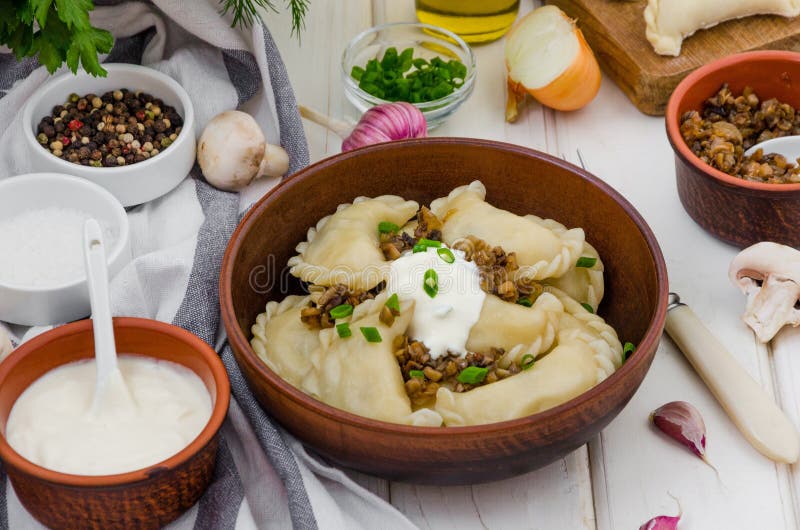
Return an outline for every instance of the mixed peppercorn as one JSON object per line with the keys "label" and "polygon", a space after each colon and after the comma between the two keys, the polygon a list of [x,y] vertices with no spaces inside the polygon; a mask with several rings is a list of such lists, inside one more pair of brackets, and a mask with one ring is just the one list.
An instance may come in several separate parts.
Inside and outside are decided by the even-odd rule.
{"label": "mixed peppercorn", "polygon": [[141,91],[132,91],[123,88],[98,95],[90,93],[83,96],[72,93],[64,104],[53,107],[52,115],[43,117],[37,127],[37,141],[54,155],[69,162],[86,166],[103,167],[122,166],[144,161],[158,154],[176,140],[183,126],[183,120],[174,107],[165,104],[162,100]]}

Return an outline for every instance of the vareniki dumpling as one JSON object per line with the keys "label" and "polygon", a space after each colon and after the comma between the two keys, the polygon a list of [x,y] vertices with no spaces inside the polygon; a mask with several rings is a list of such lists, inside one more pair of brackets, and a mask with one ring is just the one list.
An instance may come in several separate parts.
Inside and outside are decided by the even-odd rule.
{"label": "vareniki dumpling", "polygon": [[419,207],[418,202],[405,200],[399,196],[386,195],[374,198],[359,197],[350,204],[340,205],[335,213],[320,220],[316,226],[308,229],[307,240],[295,247],[299,254],[289,259],[290,272],[305,282],[326,286],[342,284],[353,290],[369,290],[387,278],[389,266],[380,247],[378,226],[382,221],[402,226],[415,215]]}
{"label": "vareniki dumpling", "polygon": [[557,233],[536,221],[495,207],[485,201],[486,189],[480,181],[474,181],[470,184],[456,188],[447,196],[431,202],[431,210],[443,223],[442,235],[445,243],[451,245],[456,241],[471,235],[486,241],[493,246],[500,246],[507,252],[515,252],[520,269],[517,274],[532,280],[539,280],[563,275],[574,265],[583,248],[584,234],[583,229],[577,228]]}
{"label": "vareniki dumpling", "polygon": [[[400,302],[400,312],[390,327],[380,322],[379,315],[386,297],[381,297],[360,304],[356,309],[360,309],[349,324],[352,336],[340,338],[334,328],[320,331],[320,347],[313,355],[314,367],[302,384],[303,390],[327,404],[361,416],[394,423],[430,426],[441,426],[441,417],[429,409],[412,412],[411,403],[404,387],[404,382],[395,357],[393,347],[393,340],[407,331],[413,315],[413,301]],[[361,328],[375,328],[380,336],[380,342],[368,342],[362,334]]]}
{"label": "vareniki dumpling", "polygon": [[575,337],[564,341],[529,369],[511,377],[461,393],[455,393],[446,388],[440,388],[437,393],[435,409],[442,417],[446,426],[476,425],[504,421],[519,418],[551,408],[577,396],[596,384],[596,369],[592,351],[584,342]]}
{"label": "vareniki dumpling", "polygon": [[550,278],[543,281],[547,285],[551,285],[561,290],[577,301],[588,304],[596,312],[604,295],[604,280],[603,273],[604,267],[599,255],[595,248],[587,242],[584,242],[584,247],[580,258],[595,258],[595,263],[590,267],[583,267],[573,266],[563,275],[557,278]]}
{"label": "vareniki dumpling", "polygon": [[486,296],[479,318],[470,331],[466,346],[469,351],[484,352],[492,348],[501,348],[509,352],[519,345],[524,345],[524,352],[521,348],[514,351],[520,357],[528,352],[535,356],[549,349],[553,344],[561,317],[564,311],[563,304],[554,296],[546,292],[539,296],[531,307],[527,307],[503,300],[493,295]]}
{"label": "vareniki dumpling", "polygon": [[559,329],[556,344],[566,339],[578,338],[587,344],[592,350],[597,370],[597,384],[610,375],[623,364],[623,348],[613,327],[606,323],[602,317],[588,311],[579,303],[562,291],[552,287],[548,287],[548,291],[562,302],[564,309],[559,325]]}
{"label": "vareniki dumpling", "polygon": [[255,352],[271,369],[288,382],[297,387],[311,369],[310,354],[319,348],[319,330],[310,329],[301,321],[300,314],[301,309],[309,304],[310,297],[290,295],[281,302],[272,301],[268,302],[265,312],[259,315],[251,329],[253,334],[251,344]]}

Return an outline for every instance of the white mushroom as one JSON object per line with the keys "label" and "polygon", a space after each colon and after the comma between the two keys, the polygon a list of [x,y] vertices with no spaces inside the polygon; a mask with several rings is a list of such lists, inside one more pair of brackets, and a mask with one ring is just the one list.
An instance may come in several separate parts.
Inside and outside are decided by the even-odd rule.
{"label": "white mushroom", "polygon": [[800,251],[788,246],[770,242],[761,242],[742,250],[732,262],[729,271],[729,277],[748,297],[746,309],[743,319],[754,331],[760,342],[769,342],[785,325],[800,326],[800,310],[798,305],[800,297]]}
{"label": "white mushroom", "polygon": [[8,334],[4,328],[0,325],[0,362],[4,359],[12,352],[13,348],[10,338]]}
{"label": "white mushroom", "polygon": [[204,176],[209,183],[219,189],[227,191],[239,191],[261,176],[279,177],[285,175],[289,167],[289,157],[285,150],[278,146],[268,144],[260,127],[251,115],[240,111],[226,111],[219,114],[209,121],[200,138],[197,150],[197,159]]}

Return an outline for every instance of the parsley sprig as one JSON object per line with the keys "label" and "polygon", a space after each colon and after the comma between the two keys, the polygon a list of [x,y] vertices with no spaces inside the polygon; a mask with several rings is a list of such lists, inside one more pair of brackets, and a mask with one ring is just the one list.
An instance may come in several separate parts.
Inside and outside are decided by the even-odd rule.
{"label": "parsley sprig", "polygon": [[[104,77],[107,73],[99,62],[98,55],[110,52],[115,42],[111,32],[91,26],[89,14],[94,8],[93,0],[0,0],[0,44],[13,49],[17,60],[38,55],[39,62],[52,74],[65,62],[74,74],[80,66],[91,75]],[[260,15],[259,11],[267,9],[278,11],[272,0],[219,0],[221,7],[220,11],[223,16],[230,12],[232,16],[232,26],[251,26]],[[292,33],[298,35],[303,28],[310,0],[285,0],[292,16]]]}
{"label": "parsley sprig", "polygon": [[110,32],[92,26],[89,19],[89,12],[95,8],[92,0],[26,0],[21,2],[12,0],[0,0],[0,13],[4,13],[0,20],[0,44],[6,45],[13,50],[17,59],[38,55],[40,63],[45,66],[50,73],[54,73],[64,61],[74,74],[80,65],[89,73],[96,76],[105,76],[106,72],[99,63],[98,53],[107,53],[111,50],[114,40]]}

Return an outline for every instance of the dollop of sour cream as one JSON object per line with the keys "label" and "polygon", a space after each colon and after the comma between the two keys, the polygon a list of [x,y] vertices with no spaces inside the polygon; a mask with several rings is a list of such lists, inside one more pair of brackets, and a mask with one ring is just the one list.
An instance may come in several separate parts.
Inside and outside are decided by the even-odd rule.
{"label": "dollop of sour cream", "polygon": [[[472,327],[478,320],[487,294],[481,289],[479,270],[475,263],[464,259],[464,252],[449,248],[455,261],[448,263],[439,253],[439,248],[430,247],[424,252],[407,252],[392,262],[387,287],[388,295],[397,294],[400,300],[411,300],[415,301],[414,312],[408,333],[410,337],[423,342],[429,349],[432,358],[439,358],[448,352],[464,356],[466,352],[466,343]],[[437,293],[432,297],[425,289],[426,272],[432,269],[437,273]]]}
{"label": "dollop of sour cream", "polygon": [[[126,384],[134,405],[123,406],[119,401],[111,401],[99,414],[93,407],[96,373],[95,359],[72,362],[49,371],[33,383],[22,393],[13,406],[6,427],[6,438],[13,449],[33,463],[55,471],[80,475],[101,475],[122,473],[144,468],[167,459],[183,449],[200,434],[211,416],[212,406],[210,394],[200,378],[192,371],[179,364],[136,355],[119,355],[118,365],[122,378],[109,380],[109,385]],[[108,386],[106,391],[113,396],[119,389]]]}

